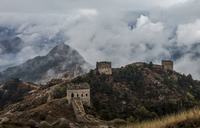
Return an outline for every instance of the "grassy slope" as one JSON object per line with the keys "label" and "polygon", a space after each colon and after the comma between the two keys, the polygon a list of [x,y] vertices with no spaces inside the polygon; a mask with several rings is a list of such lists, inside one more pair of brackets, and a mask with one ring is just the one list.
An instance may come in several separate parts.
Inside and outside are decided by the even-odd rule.
{"label": "grassy slope", "polygon": [[146,121],[141,123],[135,124],[129,124],[126,126],[121,126],[124,128],[195,128],[200,127],[200,108],[196,108],[194,109],[177,114],[175,114],[164,117],[163,118],[151,121]]}

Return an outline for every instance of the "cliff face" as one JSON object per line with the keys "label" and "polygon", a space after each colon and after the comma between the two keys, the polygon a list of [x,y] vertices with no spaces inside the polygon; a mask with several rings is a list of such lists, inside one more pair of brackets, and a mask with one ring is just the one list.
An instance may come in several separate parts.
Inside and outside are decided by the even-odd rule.
{"label": "cliff face", "polygon": [[64,44],[60,44],[54,48],[45,56],[39,56],[29,60],[22,64],[21,65],[9,68],[1,73],[0,81],[7,80],[13,78],[18,78],[24,81],[34,82],[39,83],[43,83],[48,81],[52,79],[53,78],[60,78],[64,75],[69,78],[72,78],[85,72],[86,72],[89,65],[78,52],[74,50],[68,46]]}

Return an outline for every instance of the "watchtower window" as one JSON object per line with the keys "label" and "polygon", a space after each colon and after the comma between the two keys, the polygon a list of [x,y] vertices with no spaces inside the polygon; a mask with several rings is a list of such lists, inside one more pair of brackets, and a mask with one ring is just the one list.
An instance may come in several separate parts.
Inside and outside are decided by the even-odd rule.
{"label": "watchtower window", "polygon": [[81,97],[83,97],[83,94],[81,94]]}
{"label": "watchtower window", "polygon": [[71,95],[72,99],[74,96],[73,92]]}
{"label": "watchtower window", "polygon": [[79,97],[79,94],[77,94],[77,97]]}
{"label": "watchtower window", "polygon": [[86,94],[86,98],[88,95],[89,94]]}

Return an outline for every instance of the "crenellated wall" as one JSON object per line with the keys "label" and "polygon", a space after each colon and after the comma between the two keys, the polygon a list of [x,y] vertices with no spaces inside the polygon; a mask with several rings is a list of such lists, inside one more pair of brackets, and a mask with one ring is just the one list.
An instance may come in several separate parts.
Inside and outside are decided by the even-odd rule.
{"label": "crenellated wall", "polygon": [[80,89],[76,90],[67,90],[67,98],[70,105],[73,98],[78,98],[82,101],[84,105],[90,106],[91,102],[90,104],[90,89]]}
{"label": "crenellated wall", "polygon": [[169,60],[162,60],[162,68],[165,70],[169,70],[173,71],[173,61]]}
{"label": "crenellated wall", "polygon": [[108,75],[112,75],[112,69],[111,62],[98,62],[97,61],[96,66],[97,73],[102,74]]}

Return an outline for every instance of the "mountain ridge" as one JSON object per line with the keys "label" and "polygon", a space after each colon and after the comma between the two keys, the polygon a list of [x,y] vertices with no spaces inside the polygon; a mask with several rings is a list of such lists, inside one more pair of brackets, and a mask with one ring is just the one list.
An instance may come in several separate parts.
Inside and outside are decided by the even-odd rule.
{"label": "mountain ridge", "polygon": [[[110,125],[114,127],[117,123],[113,126],[113,122],[123,123],[150,120],[162,117],[169,114],[175,113],[195,107],[200,105],[200,82],[193,80],[191,75],[186,76],[175,71],[158,68],[157,65],[145,63],[134,63],[123,67],[117,68],[112,68],[112,74],[107,75],[97,73],[98,69],[94,69],[85,74],[68,81],[63,80],[49,83],[45,86],[41,86],[35,90],[31,90],[19,101],[13,103],[9,103],[4,106],[0,112],[0,119],[4,118],[9,119],[3,126],[8,126],[16,127],[16,123],[20,125],[30,127],[30,124],[27,124],[30,120],[35,121],[34,126],[39,125],[39,128],[43,128],[41,125],[45,122],[49,127],[61,118],[67,120],[66,125],[74,124],[77,128],[81,128],[85,126],[89,128],[94,128],[94,126],[87,126],[90,124],[81,123],[76,120],[72,107],[66,98],[67,94],[66,94],[68,86],[72,84],[80,85],[86,82],[90,85],[91,105],[90,107],[85,107],[86,113],[104,121],[105,125]],[[16,84],[12,84],[12,86],[17,86]]]}
{"label": "mountain ridge", "polygon": [[69,75],[69,77],[73,77],[83,73],[87,71],[87,65],[89,68],[89,65],[80,54],[69,46],[62,43],[53,48],[46,56],[38,56],[32,59],[27,60],[26,62],[20,65],[13,67],[11,67],[3,71],[1,74],[2,77],[0,79],[1,81],[10,79],[14,78],[18,78],[24,80],[24,81],[35,82],[39,82],[43,83],[48,81],[52,79],[53,78],[61,78],[65,73]]}

